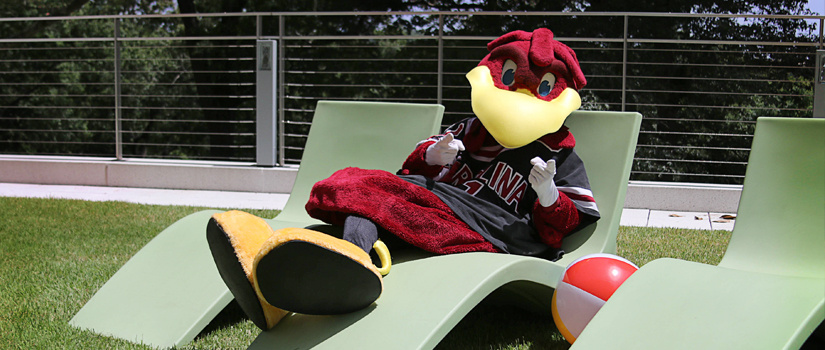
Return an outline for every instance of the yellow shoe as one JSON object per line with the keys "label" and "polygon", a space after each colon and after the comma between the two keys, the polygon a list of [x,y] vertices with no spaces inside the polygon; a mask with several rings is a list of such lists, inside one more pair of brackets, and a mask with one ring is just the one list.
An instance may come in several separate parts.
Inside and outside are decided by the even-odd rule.
{"label": "yellow shoe", "polygon": [[383,290],[382,277],[366,252],[352,243],[312,230],[297,228],[289,228],[276,231],[263,245],[253,263],[253,279],[259,297],[277,307],[299,313],[318,315],[327,315],[348,313],[366,308],[379,298]]}
{"label": "yellow shoe", "polygon": [[255,325],[264,330],[271,328],[281,320],[288,312],[275,307],[258,297],[252,276],[254,258],[260,250],[264,242],[273,236],[273,232],[269,225],[261,218],[241,211],[230,211],[213,215],[207,226],[207,239],[215,262],[222,279],[246,314]]}

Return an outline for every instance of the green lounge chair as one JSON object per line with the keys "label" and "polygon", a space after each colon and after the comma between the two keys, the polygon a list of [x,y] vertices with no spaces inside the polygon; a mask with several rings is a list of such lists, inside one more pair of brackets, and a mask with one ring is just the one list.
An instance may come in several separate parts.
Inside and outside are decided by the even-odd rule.
{"label": "green lounge chair", "polygon": [[758,118],[736,222],[727,251],[718,266],[671,259],[659,259],[646,264],[623,284],[594,317],[573,345],[576,349],[799,349],[825,317],[825,119]]}
{"label": "green lounge chair", "polygon": [[[185,217],[163,231],[138,252],[113,276],[96,293],[70,321],[71,325],[103,334],[159,347],[181,346],[191,341],[233,298],[218,274],[206,240],[205,227],[214,211],[202,211]],[[307,216],[304,208],[311,186],[317,181],[346,166],[355,166],[396,171],[417,142],[438,132],[444,108],[439,105],[320,101],[317,106],[301,166],[291,195],[283,211],[270,222],[274,229],[285,227],[302,227],[321,223]]]}
{"label": "green lounge chair", "polygon": [[438,256],[399,256],[395,253],[392,272],[384,279],[384,293],[371,307],[354,313],[336,316],[315,316],[291,314],[270,330],[260,334],[249,349],[432,349],[470,310],[491,293],[525,307],[542,308],[549,317],[550,303],[553,290],[566,265],[582,255],[601,252],[615,252],[618,228],[641,119],[638,113],[576,111],[565,122],[577,139],[577,152],[585,162],[593,192],[602,216],[598,222],[565,239],[564,246],[567,253],[561,261],[553,262],[531,257],[489,253],[473,253]]}

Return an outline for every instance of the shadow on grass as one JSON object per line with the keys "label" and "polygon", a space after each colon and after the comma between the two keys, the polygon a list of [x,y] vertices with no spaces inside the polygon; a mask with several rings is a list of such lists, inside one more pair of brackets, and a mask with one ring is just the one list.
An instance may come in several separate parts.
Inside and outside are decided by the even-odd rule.
{"label": "shadow on grass", "polygon": [[549,313],[535,312],[516,307],[502,305],[496,301],[484,300],[466,315],[445,337],[435,349],[441,350],[456,349],[479,349],[490,350],[505,349],[510,350],[521,349],[539,350],[548,349],[552,350],[567,349],[571,346],[557,330],[552,317]]}
{"label": "shadow on grass", "polygon": [[[548,349],[552,350],[569,349],[570,345],[557,330],[551,315],[538,312],[532,312],[517,308],[500,305],[496,302],[485,300],[473,309],[434,349],[441,350],[462,349],[507,350],[537,350]],[[196,339],[195,343],[223,330],[235,327],[242,323],[251,324],[238,304],[234,300],[217,315],[215,319],[206,327]],[[802,346],[801,350],[825,349],[825,324],[821,324],[817,330]],[[253,327],[253,333],[257,336],[258,329]]]}
{"label": "shadow on grass", "polygon": [[196,340],[208,335],[218,330],[234,326],[240,323],[248,321],[248,319],[244,312],[241,308],[237,301],[233,300],[206,326],[196,338]]}

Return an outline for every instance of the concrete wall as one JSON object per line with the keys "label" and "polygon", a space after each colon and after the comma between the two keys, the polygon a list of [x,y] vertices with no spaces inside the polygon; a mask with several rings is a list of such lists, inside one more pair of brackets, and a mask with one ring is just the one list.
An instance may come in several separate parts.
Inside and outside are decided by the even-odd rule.
{"label": "concrete wall", "polygon": [[290,193],[297,174],[297,167],[283,167],[273,168],[257,167],[252,164],[186,161],[132,160],[117,161],[104,158],[8,156],[0,156],[0,182],[43,184],[56,184],[175,189],[214,190],[271,193]]}
{"label": "concrete wall", "polygon": [[635,208],[680,211],[690,211],[736,213],[742,189],[742,185],[728,185],[684,183],[629,181],[624,208]]}
{"label": "concrete wall", "polygon": [[[146,160],[129,160],[119,161],[105,158],[19,156],[0,155],[0,182],[40,184],[54,184],[173,189],[213,190],[270,193],[290,193],[298,168],[294,166],[268,168],[256,166],[250,163]],[[681,211],[700,211],[736,213],[742,186],[685,183],[644,182],[630,181],[624,208],[636,208]]]}

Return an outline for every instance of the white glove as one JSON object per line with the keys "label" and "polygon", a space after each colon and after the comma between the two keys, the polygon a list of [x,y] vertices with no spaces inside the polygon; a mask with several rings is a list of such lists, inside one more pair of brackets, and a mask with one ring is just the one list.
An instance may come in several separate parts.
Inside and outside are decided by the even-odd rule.
{"label": "white glove", "polygon": [[543,207],[548,207],[552,205],[557,201],[559,194],[554,181],[554,177],[556,173],[556,166],[554,158],[546,162],[537,156],[530,161],[533,166],[529,176],[529,181],[536,192],[540,203]]}
{"label": "white glove", "polygon": [[425,160],[427,164],[443,166],[454,163],[459,151],[464,151],[465,148],[461,140],[455,139],[452,133],[448,133],[435,143],[428,147],[425,154]]}

